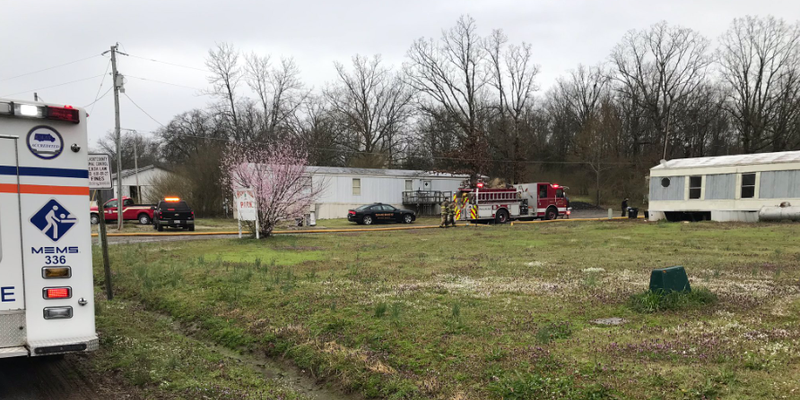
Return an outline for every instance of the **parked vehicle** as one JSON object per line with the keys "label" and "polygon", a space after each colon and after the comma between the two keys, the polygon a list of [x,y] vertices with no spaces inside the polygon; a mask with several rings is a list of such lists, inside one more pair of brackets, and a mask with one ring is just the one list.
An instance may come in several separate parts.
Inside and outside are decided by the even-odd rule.
{"label": "parked vehicle", "polygon": [[176,197],[167,197],[156,205],[154,209],[154,230],[163,231],[165,227],[172,227],[186,229],[193,232],[195,228],[194,213],[186,202]]}
{"label": "parked vehicle", "polygon": [[375,203],[376,204],[365,205],[348,211],[348,221],[359,224],[368,225],[379,222],[388,222],[405,223],[410,224],[416,220],[416,214],[412,211],[403,209],[399,209],[387,204]]}
{"label": "parked vehicle", "polygon": [[571,213],[565,191],[566,187],[556,184],[543,182],[524,184],[520,184],[505,188],[484,188],[480,181],[475,187],[461,187],[452,199],[456,202],[456,220],[465,221],[493,221],[497,223],[505,223],[513,220],[536,219],[551,220],[559,217],[568,218]]}
{"label": "parked vehicle", "polygon": [[[153,222],[153,204],[135,204],[133,200],[129,197],[123,197],[122,210],[124,220],[138,220],[141,225],[147,225]],[[103,205],[103,212],[106,222],[112,222],[117,220],[118,203],[116,198],[112,198]],[[95,205],[90,207],[91,219],[91,223],[95,224],[99,223],[99,217],[98,207]]]}
{"label": "parked vehicle", "polygon": [[91,231],[89,222],[88,151],[89,146],[85,110],[69,106],[0,99],[0,357],[35,357],[97,350],[99,343],[95,328],[95,300],[92,261]]}

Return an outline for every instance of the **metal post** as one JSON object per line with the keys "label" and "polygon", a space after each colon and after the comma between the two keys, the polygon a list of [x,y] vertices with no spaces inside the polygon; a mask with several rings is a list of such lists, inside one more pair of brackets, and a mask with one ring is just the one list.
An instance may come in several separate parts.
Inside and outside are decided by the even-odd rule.
{"label": "metal post", "polygon": [[134,140],[134,157],[135,167],[134,165],[135,172],[135,176],[136,192],[137,196],[136,201],[138,203],[142,203],[138,175],[138,149],[137,151],[138,143],[138,133],[134,132],[135,135]]}
{"label": "metal post", "polygon": [[120,120],[119,93],[119,86],[121,82],[118,82],[118,72],[116,62],[116,53],[118,44],[110,47],[112,71],[112,81],[114,94],[115,116],[115,135],[116,147],[117,169],[117,215],[118,223],[117,230],[123,230],[123,211],[122,180],[121,143]]}
{"label": "metal post", "polygon": [[95,192],[97,196],[99,220],[99,238],[101,244],[105,277],[105,285],[108,300],[113,300],[113,290],[112,285],[110,264],[108,250],[105,219],[105,212],[103,208],[103,198],[101,190],[96,190]]}

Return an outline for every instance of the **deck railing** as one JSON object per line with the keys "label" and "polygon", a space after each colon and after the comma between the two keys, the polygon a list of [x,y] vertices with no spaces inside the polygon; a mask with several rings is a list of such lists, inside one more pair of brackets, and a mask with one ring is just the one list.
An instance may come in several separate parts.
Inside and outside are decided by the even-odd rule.
{"label": "deck railing", "polygon": [[414,191],[402,191],[403,200],[403,204],[408,205],[433,205],[441,203],[444,199],[449,199],[453,196],[451,191],[427,191],[418,190]]}

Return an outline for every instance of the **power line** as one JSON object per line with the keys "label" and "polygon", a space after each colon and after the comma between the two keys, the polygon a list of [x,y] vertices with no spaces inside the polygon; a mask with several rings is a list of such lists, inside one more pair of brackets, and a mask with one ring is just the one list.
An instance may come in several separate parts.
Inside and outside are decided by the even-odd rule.
{"label": "power line", "polygon": [[153,117],[143,109],[135,102],[125,93],[123,93],[128,100],[130,100],[135,106],[152,120],[157,123],[163,127],[165,127],[165,125],[161,123]]}
{"label": "power line", "polygon": [[86,78],[80,79],[59,84],[50,86],[33,89],[14,93],[10,94],[6,94],[1,96],[0,97],[7,97],[30,92],[46,89],[62,86],[70,84],[90,80],[95,79],[104,75],[100,74],[102,75],[98,75]]}
{"label": "power line", "polygon": [[[111,63],[110,59],[103,74],[103,78],[101,81],[97,91],[95,99],[90,105],[92,105],[92,108],[89,114],[91,115],[93,112],[94,106],[101,97],[98,97],[102,88],[105,78]],[[108,91],[102,96],[104,97],[108,92]],[[112,88],[113,90],[113,87],[109,89],[109,92]],[[84,108],[89,106],[88,105],[84,107]]]}
{"label": "power line", "polygon": [[205,69],[198,68],[190,66],[183,65],[159,60],[150,58],[132,55],[128,54],[130,55],[127,56],[135,58],[149,61],[159,63],[173,66],[183,68],[199,71],[208,73],[209,71]]}
{"label": "power line", "polygon": [[103,99],[108,93],[110,93],[113,88],[109,88],[102,96],[100,96],[97,98],[91,103],[87,104],[88,105],[81,107],[84,108],[85,108],[89,106],[92,106],[92,108],[88,115],[90,115],[92,114],[94,107],[94,106],[98,101]]}
{"label": "power line", "polygon": [[93,58],[98,56],[100,56],[96,54],[91,56],[77,60],[54,66],[35,71],[30,72],[8,78],[0,79],[0,83],[1,82],[7,81],[26,76],[42,72],[61,67],[73,64]]}
{"label": "power line", "polygon": [[200,91],[203,91],[204,89],[197,88],[168,82],[151,79],[139,77],[128,75],[124,75],[125,77],[130,78],[151,82],[163,84],[173,86],[189,89]]}

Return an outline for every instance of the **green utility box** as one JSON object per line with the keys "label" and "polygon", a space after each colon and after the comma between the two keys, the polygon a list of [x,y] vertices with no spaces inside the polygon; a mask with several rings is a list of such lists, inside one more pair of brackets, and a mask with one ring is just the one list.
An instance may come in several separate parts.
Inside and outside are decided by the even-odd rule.
{"label": "green utility box", "polygon": [[681,291],[691,292],[691,288],[684,267],[680,266],[673,266],[673,267],[658,269],[654,269],[651,273],[651,275],[649,287],[651,291],[663,290],[664,292]]}

